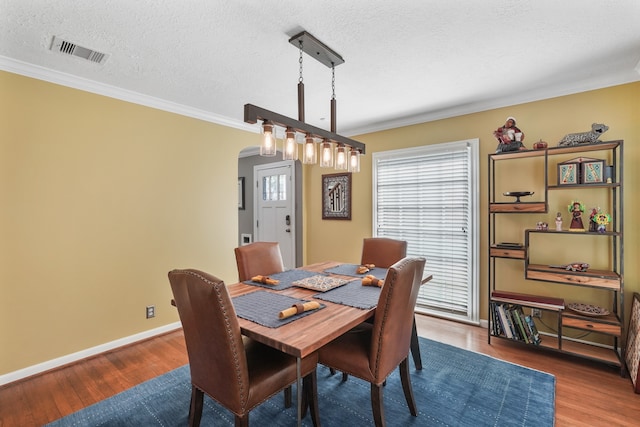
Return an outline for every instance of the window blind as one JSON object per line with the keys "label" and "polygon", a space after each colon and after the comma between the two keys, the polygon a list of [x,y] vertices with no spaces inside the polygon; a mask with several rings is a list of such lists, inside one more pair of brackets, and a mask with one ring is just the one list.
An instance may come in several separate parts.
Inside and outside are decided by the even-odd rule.
{"label": "window blind", "polygon": [[476,255],[477,229],[477,140],[470,140],[373,154],[374,168],[373,196],[374,204],[374,236],[407,240],[409,256],[422,256],[426,257],[425,275],[432,274],[433,280],[420,289],[416,311],[432,312],[450,317],[476,321],[478,316],[477,301],[478,288]]}

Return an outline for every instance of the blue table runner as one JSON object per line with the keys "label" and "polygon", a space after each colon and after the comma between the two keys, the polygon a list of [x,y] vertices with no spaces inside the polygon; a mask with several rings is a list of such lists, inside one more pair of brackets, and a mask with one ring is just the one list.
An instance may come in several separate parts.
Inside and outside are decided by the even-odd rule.
{"label": "blue table runner", "polygon": [[375,267],[368,272],[363,274],[356,273],[357,268],[361,266],[358,264],[339,264],[341,265],[324,270],[325,273],[333,274],[342,275],[361,278],[367,275],[372,275],[380,280],[384,280],[387,272],[387,268]]}
{"label": "blue table runner", "polygon": [[273,279],[279,280],[279,283],[276,285],[271,285],[253,282],[252,280],[244,281],[243,283],[255,286],[262,287],[274,290],[281,290],[286,289],[292,286],[292,282],[310,277],[319,275],[323,275],[323,273],[313,272],[305,270],[299,269],[293,269],[282,272],[269,275],[267,276]]}
{"label": "blue table runner", "polygon": [[323,293],[315,294],[313,298],[335,303],[349,306],[361,309],[369,309],[377,306],[381,288],[374,286],[363,286],[361,280],[354,280],[342,286]]}

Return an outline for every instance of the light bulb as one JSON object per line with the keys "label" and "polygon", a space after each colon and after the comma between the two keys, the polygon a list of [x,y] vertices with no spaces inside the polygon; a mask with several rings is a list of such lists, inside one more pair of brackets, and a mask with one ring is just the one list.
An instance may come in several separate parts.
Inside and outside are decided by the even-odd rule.
{"label": "light bulb", "polygon": [[309,134],[307,134],[305,140],[304,147],[303,164],[315,164],[317,161],[316,148],[316,144],[314,138]]}
{"label": "light bulb", "polygon": [[272,123],[265,121],[263,124],[262,129],[263,131],[262,142],[260,146],[260,155],[262,156],[271,157],[276,155],[276,142],[274,134],[274,127]]}
{"label": "light bulb", "polygon": [[348,168],[349,172],[359,172],[360,170],[360,153],[358,149],[352,148],[349,153],[349,157]]}
{"label": "light bulb", "polygon": [[320,167],[333,167],[333,155],[332,144],[327,140],[323,140],[321,145],[320,162]]}
{"label": "light bulb", "polygon": [[347,156],[346,147],[343,145],[338,145],[336,149],[335,169],[338,170],[347,170],[348,166],[347,160]]}
{"label": "light bulb", "polygon": [[297,143],[295,139],[295,131],[291,128],[287,128],[285,133],[286,137],[284,141],[283,152],[283,160],[298,160],[298,150]]}

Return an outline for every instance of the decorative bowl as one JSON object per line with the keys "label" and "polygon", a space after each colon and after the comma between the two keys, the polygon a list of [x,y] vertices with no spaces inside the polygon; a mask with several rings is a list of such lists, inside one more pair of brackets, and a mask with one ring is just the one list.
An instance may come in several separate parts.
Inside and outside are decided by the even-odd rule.
{"label": "decorative bowl", "polygon": [[610,314],[609,310],[605,309],[605,308],[589,304],[577,303],[569,303],[566,307],[577,313],[588,316],[596,317],[609,315]]}
{"label": "decorative bowl", "polygon": [[520,197],[529,196],[534,194],[534,192],[526,191],[516,191],[514,192],[507,192],[503,193],[504,196],[515,197],[516,197],[516,203],[520,203]]}
{"label": "decorative bowl", "polygon": [[539,150],[546,149],[548,145],[547,143],[541,140],[539,141],[534,143],[533,146],[534,150]]}

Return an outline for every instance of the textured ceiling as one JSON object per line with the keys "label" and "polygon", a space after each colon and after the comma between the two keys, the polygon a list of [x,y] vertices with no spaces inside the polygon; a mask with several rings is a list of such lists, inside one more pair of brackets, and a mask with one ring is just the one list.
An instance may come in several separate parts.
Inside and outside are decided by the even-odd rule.
{"label": "textured ceiling", "polygon": [[[305,29],[341,55],[346,62],[336,67],[337,131],[348,136],[640,80],[640,1],[636,0],[465,0],[447,1],[425,0],[334,0],[312,1],[288,0],[0,0],[0,69],[245,129],[257,128],[243,123],[243,104],[250,103],[297,119],[298,51],[287,39]],[[331,70],[305,54],[303,60],[307,122],[327,129],[331,95]],[[49,50],[53,35],[110,55],[102,65]]]}

